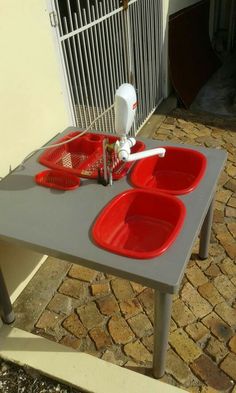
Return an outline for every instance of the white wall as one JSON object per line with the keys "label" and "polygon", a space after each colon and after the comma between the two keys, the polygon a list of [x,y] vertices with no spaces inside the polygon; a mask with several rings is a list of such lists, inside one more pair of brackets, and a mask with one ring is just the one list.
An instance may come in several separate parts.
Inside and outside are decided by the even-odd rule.
{"label": "white wall", "polygon": [[[47,9],[45,0],[0,0],[0,48],[1,52],[0,69],[0,177],[5,176],[8,172],[10,164],[13,168],[20,163],[27,154],[44,143],[57,133],[70,125],[69,116],[62,90],[61,78]],[[1,242],[0,247],[0,262],[7,279],[7,284],[11,293],[16,294],[18,287],[38,264],[42,257],[33,253],[17,247],[13,247]]]}
{"label": "white wall", "polygon": [[164,3],[168,3],[168,11],[169,15],[174,13],[182,9],[192,5],[200,1],[198,0],[164,0]]}

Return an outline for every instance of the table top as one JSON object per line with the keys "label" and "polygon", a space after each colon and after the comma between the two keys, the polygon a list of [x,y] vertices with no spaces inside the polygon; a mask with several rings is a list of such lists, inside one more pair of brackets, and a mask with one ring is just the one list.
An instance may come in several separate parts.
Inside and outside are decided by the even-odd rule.
{"label": "table top", "polygon": [[[93,180],[81,179],[81,186],[73,191],[60,191],[38,186],[34,180],[34,175],[46,168],[38,163],[38,158],[43,152],[39,152],[26,161],[24,165],[17,168],[0,182],[0,238],[16,243],[39,252],[131,280],[167,293],[173,293],[177,292],[191,253],[192,247],[200,229],[215,192],[216,185],[227,156],[225,151],[218,149],[212,149],[155,140],[142,139],[146,145],[147,149],[164,145],[188,147],[201,152],[207,157],[207,166],[206,173],[199,185],[193,192],[179,197],[184,202],[187,212],[183,227],[173,245],[161,256],[151,259],[134,259],[114,254],[98,247],[93,241],[91,235],[91,227],[102,208],[115,196],[125,190],[132,188],[127,178],[118,181],[114,181],[113,185],[104,187]],[[65,134],[78,129],[70,127],[61,134],[58,134],[50,144]]]}

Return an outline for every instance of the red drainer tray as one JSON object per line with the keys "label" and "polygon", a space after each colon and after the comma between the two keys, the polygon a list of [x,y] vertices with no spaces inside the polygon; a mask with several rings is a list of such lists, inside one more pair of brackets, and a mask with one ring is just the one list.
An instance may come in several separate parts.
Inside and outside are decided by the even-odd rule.
{"label": "red drainer tray", "polygon": [[[96,179],[98,175],[98,170],[103,168],[102,146],[104,138],[108,138],[109,144],[115,143],[119,138],[115,136],[101,134],[87,133],[71,142],[69,140],[82,132],[83,131],[75,131],[77,132],[72,132],[55,142],[56,143],[68,141],[68,143],[58,147],[48,149],[40,156],[39,161],[42,164],[53,169],[63,169],[63,170],[84,178]],[[119,162],[115,167],[113,173],[113,179],[118,180],[126,175],[133,162],[123,163],[125,162]],[[135,145],[131,150],[132,153],[136,153],[145,149],[145,145],[143,142],[137,141]]]}

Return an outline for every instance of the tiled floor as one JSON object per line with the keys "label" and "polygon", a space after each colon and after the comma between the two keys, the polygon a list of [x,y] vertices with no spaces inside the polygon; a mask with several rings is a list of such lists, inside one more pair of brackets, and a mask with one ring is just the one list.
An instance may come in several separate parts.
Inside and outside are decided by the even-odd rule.
{"label": "tiled floor", "polygon": [[[181,387],[192,392],[236,391],[236,301],[236,244],[235,240],[236,230],[236,168],[235,164],[236,150],[236,124],[229,119],[217,119],[211,116],[196,116],[187,111],[177,109],[165,117],[158,129],[153,126],[153,138],[209,147],[222,148],[228,150],[228,161],[220,180],[216,195],[213,229],[208,260],[198,260],[196,243],[178,295],[174,299],[166,369],[166,373],[162,380]],[[153,291],[138,284],[51,258],[49,258],[17,300],[14,306],[17,318],[15,326],[31,331],[103,359],[150,375],[152,358],[153,334]]]}

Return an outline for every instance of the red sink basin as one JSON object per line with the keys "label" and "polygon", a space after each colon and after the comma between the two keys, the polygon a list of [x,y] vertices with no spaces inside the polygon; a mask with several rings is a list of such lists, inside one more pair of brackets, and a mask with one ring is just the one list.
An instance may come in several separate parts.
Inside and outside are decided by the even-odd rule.
{"label": "red sink basin", "polygon": [[182,201],[171,195],[167,195],[151,190],[134,189],[123,192],[109,202],[98,217],[92,229],[92,236],[96,243],[101,247],[112,252],[129,257],[143,259],[152,258],[161,254],[169,248],[176,238],[182,227],[185,215],[185,207]]}
{"label": "red sink basin", "polygon": [[201,153],[191,149],[178,147],[172,147],[165,147],[166,151],[165,157],[162,158],[158,156],[149,157],[141,160],[136,163],[131,173],[130,179],[132,184],[137,187],[148,189],[154,189],[171,194],[180,195],[188,193],[192,191],[197,187],[205,172],[207,161],[205,156]]}

